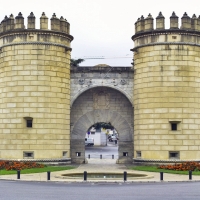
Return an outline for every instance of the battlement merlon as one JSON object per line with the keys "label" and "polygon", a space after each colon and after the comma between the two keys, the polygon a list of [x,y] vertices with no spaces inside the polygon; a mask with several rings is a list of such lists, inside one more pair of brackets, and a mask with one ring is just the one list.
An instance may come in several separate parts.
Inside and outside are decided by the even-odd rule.
{"label": "battlement merlon", "polygon": [[[18,16],[14,17],[11,13],[10,17],[5,16],[5,17],[0,24],[0,36],[8,33],[9,32],[14,32],[22,30],[24,31],[29,30],[48,30],[48,16],[47,18],[44,12],[43,12],[41,17],[40,18],[40,29],[35,29],[35,26],[36,20],[34,15],[32,11],[30,14],[27,20],[27,30],[25,27],[24,22],[24,18],[21,12],[19,12]],[[48,31],[53,31],[63,33],[61,34],[66,34],[70,35],[70,25],[67,21],[67,20],[62,17],[62,15],[60,19],[56,17],[56,16],[55,12],[52,16],[51,21],[51,29]],[[71,40],[73,40],[73,38],[71,35]]]}
{"label": "battlement merlon", "polygon": [[162,14],[161,11],[158,16],[156,18],[156,28],[154,28],[154,20],[150,13],[147,18],[142,17],[137,20],[135,24],[135,35],[132,36],[132,41],[133,39],[135,48],[130,50],[134,51],[140,47],[148,45],[170,44],[187,44],[196,45],[200,46],[200,42],[199,38],[200,34],[200,16],[197,18],[195,14],[190,18],[185,11],[184,15],[181,19],[181,25],[179,29],[179,22],[178,24],[179,19],[173,11],[172,16],[170,18],[170,27],[169,29],[165,29],[165,18]]}

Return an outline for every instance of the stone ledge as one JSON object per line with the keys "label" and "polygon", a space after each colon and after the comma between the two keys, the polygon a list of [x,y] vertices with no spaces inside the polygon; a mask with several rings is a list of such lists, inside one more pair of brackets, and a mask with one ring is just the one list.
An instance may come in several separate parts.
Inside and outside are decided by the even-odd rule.
{"label": "stone ledge", "polygon": [[49,42],[41,42],[33,41],[31,42],[18,42],[10,43],[0,46],[0,48],[7,47],[7,46],[20,45],[50,45],[62,47],[66,48],[66,51],[70,50],[70,51],[73,49],[65,45],[57,43]]}
{"label": "stone ledge", "polygon": [[12,30],[11,30],[3,32],[0,33],[0,38],[4,37],[5,36],[17,35],[22,34],[28,34],[33,33],[47,35],[57,35],[61,37],[65,37],[69,39],[70,39],[71,42],[74,38],[73,36],[67,33],[53,30],[36,29],[14,29]]}
{"label": "stone ledge", "polygon": [[193,43],[187,42],[154,42],[156,43],[152,43],[136,46],[135,48],[131,49],[130,50],[134,52],[134,51],[138,51],[136,50],[143,47],[153,46],[162,45],[188,45],[200,47],[200,44]]}
{"label": "stone ledge", "polygon": [[56,163],[67,162],[71,162],[71,158],[59,159],[60,158],[56,159],[2,159],[1,157],[0,161],[12,161],[27,162],[37,162],[44,163],[42,162],[47,163]]}
{"label": "stone ledge", "polygon": [[143,37],[149,35],[161,35],[176,34],[183,34],[187,35],[198,36],[200,35],[200,31],[189,30],[183,29],[163,29],[161,30],[157,30],[145,31],[139,32],[134,35],[131,37],[133,41],[134,40],[135,40],[141,37]]}

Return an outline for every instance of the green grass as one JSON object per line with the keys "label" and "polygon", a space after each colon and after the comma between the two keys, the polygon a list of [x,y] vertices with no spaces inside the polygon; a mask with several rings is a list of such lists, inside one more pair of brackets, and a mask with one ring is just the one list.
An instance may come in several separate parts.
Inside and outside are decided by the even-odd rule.
{"label": "green grass", "polygon": [[[43,168],[37,168],[27,169],[21,170],[21,172],[19,173],[23,174],[38,173],[50,171],[50,172],[59,171],[74,169],[76,167],[68,166],[47,166]],[[17,171],[15,170],[8,170],[10,171],[4,170],[0,170],[0,175],[6,175],[13,174],[17,174]]]}
{"label": "green grass", "polygon": [[[159,169],[155,166],[133,166],[135,167],[130,167],[130,169],[135,170],[141,171],[154,172],[161,172],[175,174],[181,174],[188,175],[188,171],[181,171],[169,170]],[[200,175],[200,171],[193,171],[192,174],[195,175]]]}

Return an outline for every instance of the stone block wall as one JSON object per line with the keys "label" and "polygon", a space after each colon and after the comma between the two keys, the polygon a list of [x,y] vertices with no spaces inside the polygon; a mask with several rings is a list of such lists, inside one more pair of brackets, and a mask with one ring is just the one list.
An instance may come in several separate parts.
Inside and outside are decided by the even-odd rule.
{"label": "stone block wall", "polygon": [[[195,159],[200,157],[199,148],[200,136],[199,132],[200,124],[200,112],[199,101],[200,95],[199,84],[200,80],[199,76],[200,70],[199,63],[200,47],[171,45],[167,46],[160,46],[146,47],[138,51],[135,56],[136,70],[134,84],[134,125],[135,129],[134,134],[134,140],[135,156],[137,151],[141,151],[142,155],[142,158],[151,159],[169,159],[169,151],[180,151],[180,159]],[[171,131],[171,125],[173,122],[177,123],[177,131]]]}

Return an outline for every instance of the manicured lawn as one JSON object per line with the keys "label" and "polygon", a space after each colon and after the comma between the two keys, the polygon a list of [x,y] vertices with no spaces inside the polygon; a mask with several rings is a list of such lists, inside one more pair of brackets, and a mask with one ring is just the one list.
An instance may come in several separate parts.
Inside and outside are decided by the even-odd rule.
{"label": "manicured lawn", "polygon": [[[52,172],[57,171],[68,170],[73,169],[76,167],[68,166],[46,166],[48,167],[41,168],[37,168],[27,169],[21,170],[21,174],[37,173],[45,172],[49,171]],[[17,174],[17,171],[15,170],[8,170],[10,171],[4,170],[0,170],[0,175],[6,175],[13,174]]]}
{"label": "manicured lawn", "polygon": [[[169,170],[159,169],[155,166],[133,166],[135,167],[130,167],[130,169],[135,170],[141,171],[156,172],[161,172],[175,174],[183,174],[188,175],[189,172],[187,171],[181,171]],[[200,171],[193,171],[192,174],[195,175],[200,175]]]}

